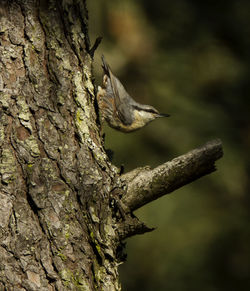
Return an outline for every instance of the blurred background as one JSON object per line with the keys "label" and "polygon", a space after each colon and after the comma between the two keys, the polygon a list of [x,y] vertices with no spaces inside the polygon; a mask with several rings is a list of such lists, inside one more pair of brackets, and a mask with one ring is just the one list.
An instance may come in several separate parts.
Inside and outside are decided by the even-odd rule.
{"label": "blurred background", "polygon": [[94,1],[88,0],[89,26],[92,44],[97,36],[103,36],[103,40],[96,53],[94,69],[97,84],[101,83],[101,66],[100,55],[104,54],[113,71],[121,80],[130,94],[139,102],[153,105],[162,112],[171,114],[170,118],[158,119],[139,131],[126,134],[104,127],[106,148],[114,150],[113,163],[118,166],[123,165],[126,172],[138,166],[150,165],[154,167],[205,143],[213,138],[221,138],[224,146],[224,156],[217,164],[218,171],[199,180],[138,210],[135,214],[150,227],[158,227],[151,233],[134,237],[127,241],[127,260],[120,268],[123,291],[185,291],[250,290],[250,180],[250,100],[249,96],[250,50],[250,1],[238,0],[217,1],[179,0],[174,1],[148,0],[104,0]]}

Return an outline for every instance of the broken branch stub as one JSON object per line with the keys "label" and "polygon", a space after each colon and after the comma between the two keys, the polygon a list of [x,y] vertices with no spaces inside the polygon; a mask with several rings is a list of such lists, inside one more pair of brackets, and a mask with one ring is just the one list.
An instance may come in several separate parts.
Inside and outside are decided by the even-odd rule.
{"label": "broken branch stub", "polygon": [[136,169],[120,177],[126,181],[128,186],[127,193],[123,196],[122,201],[131,211],[135,210],[152,201],[162,196],[170,193],[186,184],[187,184],[195,180],[216,170],[215,165],[215,161],[221,158],[223,155],[222,145],[221,140],[217,139],[207,143],[204,145],[176,158],[161,165],[153,169],[148,167]]}

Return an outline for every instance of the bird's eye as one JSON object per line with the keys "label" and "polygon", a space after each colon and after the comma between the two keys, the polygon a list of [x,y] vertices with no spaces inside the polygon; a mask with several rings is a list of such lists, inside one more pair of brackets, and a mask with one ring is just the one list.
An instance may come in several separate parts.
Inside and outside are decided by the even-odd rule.
{"label": "bird's eye", "polygon": [[158,112],[156,110],[152,109],[148,109],[144,111],[146,111],[152,113],[158,114]]}

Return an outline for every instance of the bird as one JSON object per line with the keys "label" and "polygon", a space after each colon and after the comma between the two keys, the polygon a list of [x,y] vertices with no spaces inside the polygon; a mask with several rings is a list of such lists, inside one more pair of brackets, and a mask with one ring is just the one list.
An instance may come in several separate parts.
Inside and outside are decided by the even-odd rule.
{"label": "bird", "polygon": [[124,87],[120,81],[112,72],[103,55],[102,56],[102,66],[104,73],[103,78],[103,82],[102,87],[98,85],[97,97],[97,101],[100,113],[101,113],[101,121],[105,120],[109,126],[119,131],[127,133],[135,131],[143,127],[149,123],[157,118],[164,117],[168,117],[171,115],[167,114],[161,113],[151,105],[141,104],[137,102],[129,95]]}

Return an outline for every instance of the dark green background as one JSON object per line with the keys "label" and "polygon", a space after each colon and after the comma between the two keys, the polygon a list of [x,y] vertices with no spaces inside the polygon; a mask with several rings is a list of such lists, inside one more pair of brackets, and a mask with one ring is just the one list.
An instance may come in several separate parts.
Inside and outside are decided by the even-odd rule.
{"label": "dark green background", "polygon": [[117,166],[124,165],[126,171],[145,165],[156,166],[214,138],[222,138],[225,156],[217,164],[218,171],[150,204],[137,211],[136,215],[150,226],[158,227],[154,232],[129,239],[127,243],[128,261],[120,267],[122,285],[124,291],[164,291],[193,291],[250,290],[250,231],[249,218],[250,130],[249,66],[250,58],[250,1],[196,1],[180,0],[174,1],[148,0],[132,1],[126,0],[114,1],[89,1],[90,32],[92,43],[98,35],[104,37],[95,57],[95,65],[96,83],[100,84],[101,78],[100,55],[104,54],[113,71],[124,84],[130,94],[139,102],[153,105],[160,111],[172,114],[170,118],[160,119],[137,132],[129,134],[120,133],[105,127],[106,139],[106,147],[114,151],[114,162]]}

